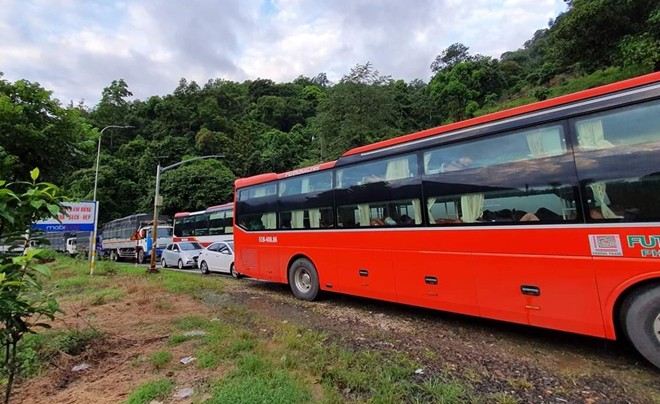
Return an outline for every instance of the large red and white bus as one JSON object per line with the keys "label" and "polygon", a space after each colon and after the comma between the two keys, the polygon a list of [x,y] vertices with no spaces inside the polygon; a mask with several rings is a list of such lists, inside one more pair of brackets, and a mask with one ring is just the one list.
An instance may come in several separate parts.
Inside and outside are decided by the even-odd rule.
{"label": "large red and white bus", "polygon": [[643,356],[660,368],[660,72],[348,150],[336,161],[280,174],[264,174],[235,181],[235,238],[237,271],[254,278],[289,284],[295,296],[313,301],[320,291],[331,291],[612,339],[625,335]]}
{"label": "large red and white bus", "polygon": [[224,204],[210,207],[203,211],[191,212],[180,212],[175,214],[174,219],[173,242],[188,241],[198,242],[205,247],[216,241],[229,241],[233,240],[233,203]]}

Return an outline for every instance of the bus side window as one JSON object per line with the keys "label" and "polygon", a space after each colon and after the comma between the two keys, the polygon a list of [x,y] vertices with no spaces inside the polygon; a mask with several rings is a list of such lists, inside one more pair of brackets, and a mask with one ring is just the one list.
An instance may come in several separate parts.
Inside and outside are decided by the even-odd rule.
{"label": "bus side window", "polygon": [[587,221],[608,221],[647,222],[660,220],[660,130],[660,101],[654,100],[649,102],[615,110],[593,114],[573,120],[577,147],[575,158],[578,175],[584,186],[583,191],[586,195],[585,207]]}

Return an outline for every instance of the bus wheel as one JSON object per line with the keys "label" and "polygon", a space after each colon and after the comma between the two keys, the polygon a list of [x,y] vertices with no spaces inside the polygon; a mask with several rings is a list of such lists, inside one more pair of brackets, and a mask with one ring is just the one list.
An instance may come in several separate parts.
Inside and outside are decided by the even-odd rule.
{"label": "bus wheel", "polygon": [[306,258],[298,258],[291,266],[289,270],[289,284],[294,295],[298,298],[305,300],[312,301],[317,297],[319,290],[319,282],[316,268],[310,260]]}
{"label": "bus wheel", "polygon": [[118,260],[118,255],[115,249],[110,252],[110,260],[114,262],[117,262]]}
{"label": "bus wheel", "polygon": [[654,284],[643,288],[629,296],[623,303],[622,308],[623,327],[628,338],[640,354],[657,367],[660,368],[660,285]]}

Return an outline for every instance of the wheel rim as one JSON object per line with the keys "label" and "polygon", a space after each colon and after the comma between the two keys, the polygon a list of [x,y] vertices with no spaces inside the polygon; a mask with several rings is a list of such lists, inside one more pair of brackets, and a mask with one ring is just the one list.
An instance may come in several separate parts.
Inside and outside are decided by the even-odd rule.
{"label": "wheel rim", "polygon": [[178,267],[179,269],[183,269],[183,264],[181,260],[179,260],[178,263]]}
{"label": "wheel rim", "polygon": [[208,267],[206,263],[207,262],[202,262],[200,265],[201,270],[203,273],[207,273],[208,271]]}
{"label": "wheel rim", "polygon": [[164,258],[161,262],[161,266],[164,268],[166,268],[166,262]]}
{"label": "wheel rim", "polygon": [[295,275],[295,282],[296,288],[303,292],[309,291],[312,287],[311,276],[309,272],[306,268],[300,268]]}
{"label": "wheel rim", "polygon": [[654,334],[659,343],[660,341],[660,314],[659,312],[655,319],[653,325],[654,330]]}
{"label": "wheel rim", "polygon": [[232,277],[237,278],[238,278],[238,274],[235,269],[234,265],[232,264],[230,268],[230,272],[232,276]]}

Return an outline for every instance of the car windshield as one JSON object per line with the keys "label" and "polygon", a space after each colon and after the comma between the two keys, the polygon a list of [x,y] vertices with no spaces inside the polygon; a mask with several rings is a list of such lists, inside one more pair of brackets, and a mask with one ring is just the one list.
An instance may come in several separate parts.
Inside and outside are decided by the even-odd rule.
{"label": "car windshield", "polygon": [[202,246],[198,243],[194,243],[190,242],[192,243],[180,243],[179,245],[181,250],[185,251],[190,250],[202,249]]}

